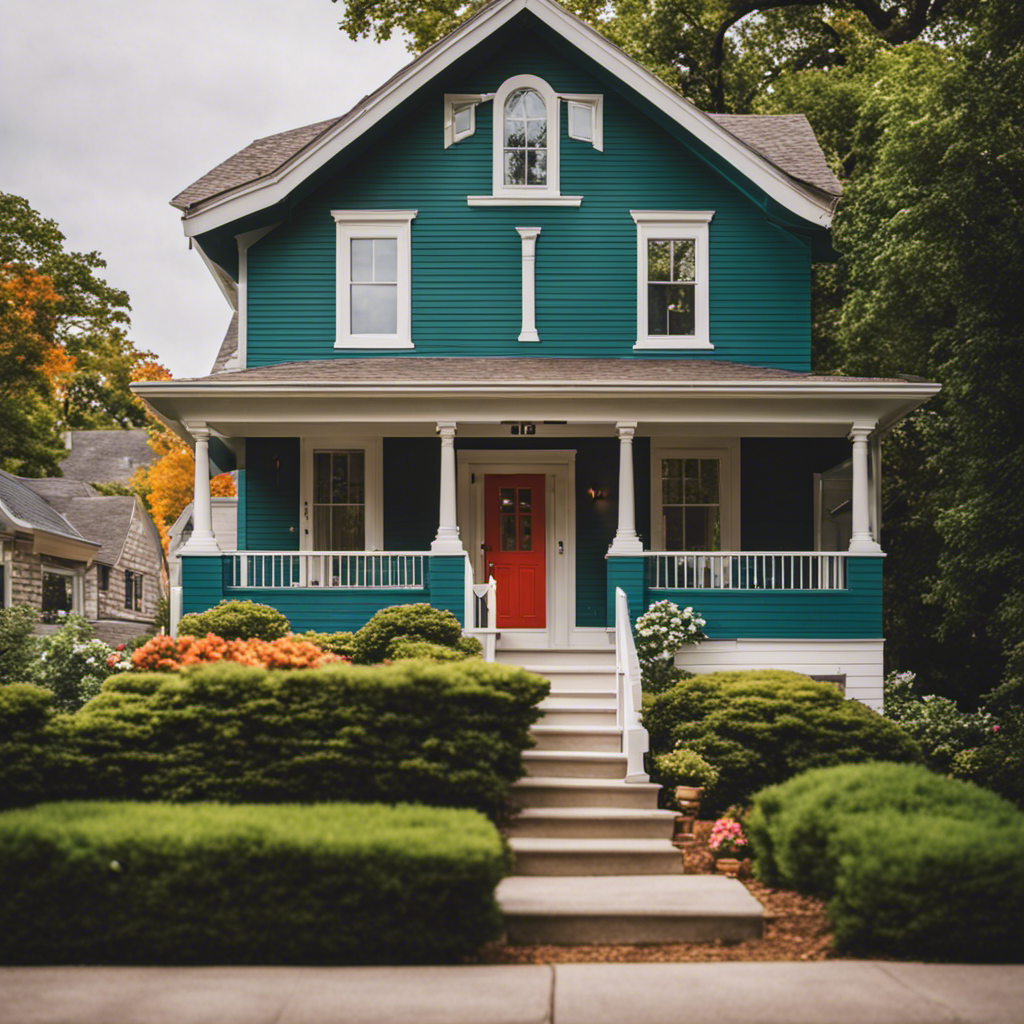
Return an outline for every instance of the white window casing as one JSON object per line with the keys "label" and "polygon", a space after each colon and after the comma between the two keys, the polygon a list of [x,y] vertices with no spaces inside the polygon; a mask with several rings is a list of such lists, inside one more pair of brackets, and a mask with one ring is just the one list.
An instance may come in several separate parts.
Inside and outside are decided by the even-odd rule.
{"label": "white window casing", "polygon": [[493,94],[444,94],[444,148],[448,148],[476,133],[476,106],[493,98]]}
{"label": "white window casing", "polygon": [[[418,213],[414,210],[333,210],[332,214],[337,226],[336,258],[337,262],[337,324],[335,348],[368,349],[413,349],[411,319],[411,223]],[[394,330],[364,331],[353,330],[353,286],[367,288],[394,287],[394,319],[387,325]],[[394,242],[396,255],[394,267],[388,269],[384,278],[378,278],[376,256],[371,257],[374,265],[371,278],[353,279],[353,241]]]}
{"label": "white window casing", "polygon": [[603,151],[603,96],[599,94],[561,94],[559,98],[566,103],[568,137],[572,139],[589,143],[598,151]]}
{"label": "white window casing", "polygon": [[381,436],[357,436],[338,434],[325,436],[302,438],[300,446],[301,467],[299,520],[301,532],[299,550],[314,551],[314,452],[345,451],[362,450],[364,454],[364,546],[367,551],[381,550],[383,545],[383,446]]}
{"label": "white window casing", "polygon": [[[710,338],[709,321],[709,225],[715,211],[650,211],[630,210],[637,227],[637,340],[633,349],[677,350],[710,350],[714,348]],[[694,321],[692,333],[656,334],[649,331],[648,288],[648,245],[650,241],[692,242],[694,250],[694,272],[692,281],[682,280],[678,283],[692,284],[694,297]]]}

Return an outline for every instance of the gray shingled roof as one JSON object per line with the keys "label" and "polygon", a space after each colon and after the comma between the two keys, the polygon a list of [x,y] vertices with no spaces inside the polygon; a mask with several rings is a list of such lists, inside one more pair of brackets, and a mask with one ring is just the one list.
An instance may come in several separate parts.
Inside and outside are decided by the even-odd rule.
{"label": "gray shingled roof", "polygon": [[90,483],[116,481],[128,483],[136,469],[152,462],[157,457],[149,445],[147,431],[140,429],[80,430],[71,431],[71,449],[61,462],[61,469],[65,478]]}
{"label": "gray shingled roof", "polygon": [[38,481],[21,478],[0,470],[0,500],[10,514],[31,527],[77,540],[86,540],[73,525],[52,507],[28,485],[38,483]]}
{"label": "gray shingled roof", "polygon": [[102,545],[94,556],[96,560],[114,565],[119,558],[129,531],[135,507],[135,498],[128,496],[97,496],[93,497],[79,497],[71,499],[65,511],[65,516],[83,536]]}
{"label": "gray shingled roof", "polygon": [[304,384],[401,385],[405,384],[450,385],[553,384],[559,386],[595,384],[676,384],[699,383],[882,381],[901,382],[903,378],[836,377],[706,359],[520,358],[448,357],[372,358],[343,358],[283,363],[215,374],[204,377],[176,380],[174,384],[198,383],[237,386],[277,383]]}
{"label": "gray shingled roof", "polygon": [[210,372],[218,373],[224,370],[228,360],[237,353],[238,343],[238,313],[234,312],[231,318],[221,345]]}
{"label": "gray shingled roof", "polygon": [[69,503],[76,498],[89,498],[93,496],[99,496],[99,492],[85,482],[67,478],[21,478],[25,485],[49,505],[63,515]]}

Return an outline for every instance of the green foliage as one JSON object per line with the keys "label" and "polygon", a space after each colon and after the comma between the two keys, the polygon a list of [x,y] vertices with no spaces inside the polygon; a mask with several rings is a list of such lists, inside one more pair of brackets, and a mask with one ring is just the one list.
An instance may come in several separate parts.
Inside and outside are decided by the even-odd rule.
{"label": "green foliage", "polygon": [[166,633],[170,633],[170,606],[168,597],[161,595],[158,599],[156,605],[153,627],[157,633],[162,629]]}
{"label": "green foliage", "polygon": [[1000,718],[998,724],[992,727],[985,741],[977,747],[962,751],[953,759],[952,772],[956,777],[972,781],[996,792],[1024,809],[1024,706],[1011,706]]}
{"label": "green foliage", "polygon": [[507,851],[495,827],[473,811],[418,807],[340,804],[251,806],[92,803],[55,804],[0,814],[0,876],[19,879],[0,904],[0,962],[28,964],[390,964],[454,962],[501,933],[502,920],[493,891],[510,866]]}
{"label": "green foliage", "polygon": [[1024,941],[1024,891],[1017,882],[1024,867],[1024,817],[1009,802],[974,786],[951,780],[915,766],[876,764],[816,770],[757,794],[747,831],[755,852],[755,872],[762,881],[832,897],[828,907],[837,947],[843,951],[917,958],[990,961],[1015,960]]}
{"label": "green foliage", "polygon": [[107,496],[135,496],[136,492],[132,487],[127,484],[120,481],[107,481],[103,482],[91,482],[91,486],[101,494]]}
{"label": "green foliage", "polygon": [[311,642],[323,650],[342,656],[351,658],[353,651],[353,640],[354,634],[350,631],[321,632],[310,630],[302,633],[292,634],[295,639]]}
{"label": "green foliage", "polygon": [[769,787],[755,795],[753,808],[747,822],[748,834],[755,851],[757,876],[768,885],[780,885],[823,896],[831,895],[843,850],[833,839],[840,820],[853,815],[872,814],[882,809],[904,815],[941,815],[963,821],[981,818],[1007,826],[1021,817],[1008,801],[975,786],[949,779],[919,766],[877,763],[811,770],[779,785]]}
{"label": "green foliage", "polygon": [[471,636],[461,636],[455,646],[459,650],[465,655],[471,657],[480,657],[483,653],[483,644],[478,638]]}
{"label": "green foliage", "polygon": [[537,705],[550,688],[548,682],[522,669],[471,659],[454,664],[406,660],[390,666],[359,667],[343,664],[317,669],[271,671],[224,662],[176,674],[126,672],[108,679],[99,695],[73,716],[58,716],[40,746],[39,758],[48,765],[48,798],[92,798],[188,801],[267,802],[336,800],[409,802],[476,808],[494,816],[502,814],[509,785],[522,775],[521,752],[533,744],[528,729],[540,716]]}
{"label": "green foliage", "polygon": [[53,714],[53,693],[49,689],[28,683],[11,682],[0,685],[0,789],[4,806],[17,806],[34,803],[43,797],[46,791],[45,754],[46,731]]}
{"label": "green foliage", "polygon": [[37,656],[31,667],[30,680],[53,691],[55,705],[60,711],[75,712],[100,692],[101,685],[111,672],[106,660],[112,653],[110,646],[95,637],[92,625],[82,616],[72,613],[61,618],[59,627],[55,633],[36,638]]}
{"label": "green foliage", "polygon": [[691,786],[713,788],[718,781],[720,774],[719,770],[693,749],[679,745],[674,749],[666,753],[654,755],[652,761],[655,779],[663,785],[671,787],[678,786]]}
{"label": "green foliage", "polygon": [[681,745],[694,749],[720,770],[719,782],[706,793],[705,803],[709,811],[749,800],[752,793],[766,785],[781,782],[810,768],[877,760],[919,762],[921,755],[918,746],[903,730],[857,701],[844,699],[834,686],[794,672],[768,669],[692,676],[659,695],[644,696],[643,721],[650,734],[651,751],[657,754]]}
{"label": "green foliage", "polygon": [[990,738],[996,723],[995,717],[983,712],[961,712],[952,700],[936,695],[919,696],[914,689],[914,672],[889,673],[884,682],[884,714],[886,718],[896,722],[918,742],[924,754],[926,764],[937,771],[947,773],[951,771],[955,758],[962,752],[976,747]]}
{"label": "green foliage", "polygon": [[222,600],[217,606],[201,613],[189,613],[182,616],[178,628],[178,636],[205,637],[209,632],[226,640],[247,639],[276,640],[290,633],[290,622],[284,614],[269,605],[256,603],[250,600]]}
{"label": "green foliage", "polygon": [[643,691],[654,694],[661,693],[679,680],[680,672],[675,667],[675,654],[685,646],[698,644],[707,638],[702,627],[707,623],[691,606],[681,609],[668,599],[651,603],[646,612],[637,618],[634,631],[636,648],[642,674]]}
{"label": "green foliage", "polygon": [[36,652],[36,640],[32,634],[39,614],[28,604],[15,604],[8,608],[0,609],[0,683],[28,679]]}
{"label": "green foliage", "polygon": [[462,651],[455,648],[422,640],[399,637],[392,641],[388,649],[388,658],[393,661],[423,658],[443,662],[463,661],[469,656]]}
{"label": "green foliage", "polygon": [[387,657],[391,643],[398,638],[421,640],[453,648],[457,647],[462,635],[462,630],[457,618],[450,611],[437,609],[424,602],[393,606],[380,610],[355,634],[353,642],[353,661],[362,664],[373,664],[381,662]]}

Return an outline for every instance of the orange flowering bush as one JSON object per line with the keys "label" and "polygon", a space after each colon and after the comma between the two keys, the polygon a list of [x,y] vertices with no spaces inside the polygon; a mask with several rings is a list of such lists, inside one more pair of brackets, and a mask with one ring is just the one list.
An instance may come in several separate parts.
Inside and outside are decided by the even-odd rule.
{"label": "orange flowering bush", "polygon": [[288,636],[272,641],[255,639],[243,640],[226,640],[212,633],[200,638],[183,636],[176,639],[165,636],[155,636],[132,654],[132,668],[137,671],[176,671],[188,666],[219,661],[229,661],[256,667],[289,669],[300,668],[313,668],[333,662],[344,662],[349,660],[321,649],[311,642]]}

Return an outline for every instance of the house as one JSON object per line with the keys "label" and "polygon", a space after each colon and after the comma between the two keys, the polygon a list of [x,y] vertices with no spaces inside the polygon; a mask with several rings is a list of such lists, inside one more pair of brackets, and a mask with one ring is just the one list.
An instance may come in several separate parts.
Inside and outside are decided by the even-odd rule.
{"label": "house", "polygon": [[[841,192],[804,117],[706,115],[553,0],[495,0],[342,116],[255,141],[174,197],[186,232],[233,311],[213,374],[132,386],[196,451],[195,511],[172,604],[174,617],[236,596],[275,604],[301,629],[356,628],[381,606],[422,599],[453,611],[471,631],[483,623],[473,587],[494,578],[499,650],[608,647],[620,588],[633,618],[660,597],[700,609],[712,640],[684,657],[687,668],[777,666],[838,678],[849,695],[880,706],[882,677],[881,438],[939,388],[916,379],[822,376],[810,368],[811,263],[835,259],[828,229]],[[212,526],[208,478],[227,468],[238,473],[237,535],[226,545]],[[820,527],[823,499],[830,511],[848,459],[850,534],[842,551]]]}
{"label": "house", "polygon": [[67,454],[59,461],[63,477],[91,484],[109,483],[114,482],[128,484],[136,470],[153,462],[157,455],[149,444],[149,434],[143,429],[110,429],[106,430],[71,430],[64,433]]}
{"label": "house", "polygon": [[0,472],[0,539],[3,545],[2,578],[2,604],[27,603],[40,610],[43,626],[54,621],[59,611],[76,612],[90,619],[98,637],[112,643],[123,642],[154,627],[158,602],[164,594],[164,560],[159,534],[137,496],[103,496],[89,484],[65,478],[31,479]]}

